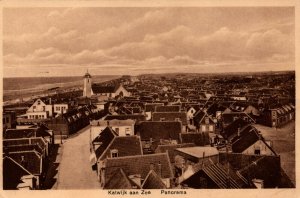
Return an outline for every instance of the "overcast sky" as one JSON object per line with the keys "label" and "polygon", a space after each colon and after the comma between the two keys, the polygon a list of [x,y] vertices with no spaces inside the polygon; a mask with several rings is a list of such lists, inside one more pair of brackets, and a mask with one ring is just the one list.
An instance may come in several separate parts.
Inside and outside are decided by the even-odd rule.
{"label": "overcast sky", "polygon": [[285,70],[294,70],[295,42],[294,8],[257,8],[196,8],[3,8],[3,29],[4,77],[25,76],[52,76],[81,75],[88,69],[92,75],[157,73],[176,72],[191,72],[195,73]]}

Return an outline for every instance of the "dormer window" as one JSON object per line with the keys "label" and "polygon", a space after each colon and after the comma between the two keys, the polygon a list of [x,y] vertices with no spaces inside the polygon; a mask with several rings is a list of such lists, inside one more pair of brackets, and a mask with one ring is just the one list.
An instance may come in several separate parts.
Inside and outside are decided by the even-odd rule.
{"label": "dormer window", "polygon": [[118,150],[117,149],[113,149],[112,151],[111,149],[111,157],[114,158],[118,157],[119,155],[118,154]]}

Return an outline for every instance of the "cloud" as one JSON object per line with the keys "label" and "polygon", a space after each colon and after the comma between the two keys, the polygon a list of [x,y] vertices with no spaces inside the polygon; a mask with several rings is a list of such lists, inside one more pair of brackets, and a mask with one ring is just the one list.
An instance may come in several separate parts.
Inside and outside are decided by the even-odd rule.
{"label": "cloud", "polygon": [[278,30],[276,29],[272,29],[264,32],[256,32],[251,35],[246,44],[246,48],[248,53],[256,58],[262,58],[269,57],[275,54],[288,53],[293,53],[294,49],[293,51],[294,46],[293,41],[288,35],[284,34]]}
{"label": "cloud", "polygon": [[[258,28],[236,28],[229,23],[203,24],[203,27],[209,27],[209,32],[198,29],[201,18],[194,18],[190,14],[188,23],[177,16],[181,13],[180,9],[147,9],[129,20],[121,19],[121,14],[115,19],[115,23],[110,24],[109,16],[103,17],[103,26],[94,27],[93,22],[99,20],[96,12],[80,12],[79,8],[72,9],[58,9],[49,11],[47,16],[50,26],[40,32],[34,30],[30,33],[21,33],[17,35],[5,34],[3,42],[4,60],[4,66],[24,65],[37,66],[69,65],[70,67],[78,65],[88,65],[97,67],[111,65],[129,68],[137,71],[151,67],[162,68],[169,70],[171,65],[178,69],[200,67],[216,67],[229,68],[233,65],[240,70],[247,62],[251,64],[256,62],[265,63],[282,63],[294,61],[294,38],[292,32],[293,21],[285,19],[266,23],[264,28],[261,24]],[[85,28],[81,21],[86,21],[92,28]],[[290,28],[283,32],[285,26]],[[70,19],[81,19],[79,21]]]}

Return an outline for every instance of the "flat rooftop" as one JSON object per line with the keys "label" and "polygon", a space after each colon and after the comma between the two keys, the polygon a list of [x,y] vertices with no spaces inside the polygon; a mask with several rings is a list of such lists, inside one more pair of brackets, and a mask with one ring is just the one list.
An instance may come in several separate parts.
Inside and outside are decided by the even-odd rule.
{"label": "flat rooftop", "polygon": [[205,157],[216,155],[220,154],[218,153],[220,152],[216,149],[218,148],[212,147],[186,147],[184,148],[177,148],[176,150],[198,158],[203,158],[203,155],[205,155]]}

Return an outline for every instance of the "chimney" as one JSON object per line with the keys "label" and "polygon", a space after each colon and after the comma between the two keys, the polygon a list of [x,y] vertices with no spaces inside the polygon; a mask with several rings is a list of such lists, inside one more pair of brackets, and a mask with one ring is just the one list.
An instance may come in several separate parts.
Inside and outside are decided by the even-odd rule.
{"label": "chimney", "polygon": [[162,179],[162,166],[159,160],[158,165],[158,174]]}

